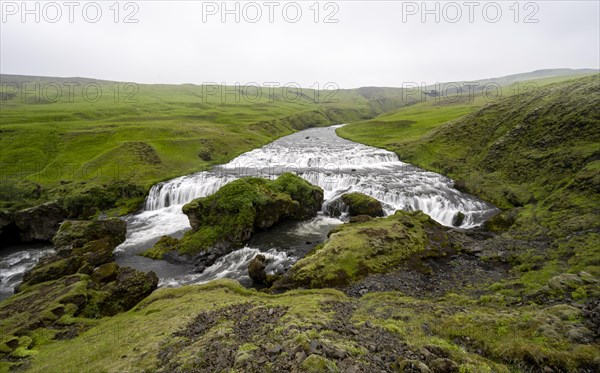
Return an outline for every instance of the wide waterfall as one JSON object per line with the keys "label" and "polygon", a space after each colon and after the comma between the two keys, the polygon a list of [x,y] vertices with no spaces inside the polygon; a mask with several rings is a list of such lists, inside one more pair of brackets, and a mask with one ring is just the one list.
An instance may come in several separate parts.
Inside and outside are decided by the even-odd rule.
{"label": "wide waterfall", "polygon": [[[216,263],[222,271],[211,267],[201,276],[194,274],[191,270],[181,275],[182,269],[167,265],[168,269],[149,263],[149,259],[126,255],[137,253],[151,246],[163,235],[181,236],[185,230],[190,229],[189,221],[180,209],[184,204],[196,198],[212,194],[228,182],[244,176],[275,178],[283,172],[291,172],[324,189],[323,213],[329,212],[329,205],[344,210],[340,198],[346,192],[360,192],[381,200],[387,215],[399,209],[412,211],[421,210],[443,225],[450,226],[457,213],[461,212],[466,216],[460,228],[471,228],[479,225],[497,211],[495,207],[477,198],[454,189],[452,180],[442,175],[426,171],[400,161],[395,153],[345,140],[336,135],[335,130],[339,125],[325,128],[313,128],[284,137],[265,146],[243,154],[224,165],[157,184],[151,189],[142,212],[127,217],[128,227],[127,240],[116,249],[117,257],[121,263],[158,271],[163,284],[185,283],[225,276],[224,271],[235,274],[229,277],[240,278],[243,265],[225,262],[234,258],[242,258],[245,263],[253,257],[248,254],[262,248],[276,262],[289,262],[296,251],[283,252],[282,247],[247,247],[244,251]],[[288,232],[296,232],[311,224],[319,226],[318,230],[321,240],[329,228],[341,223],[339,219],[320,214],[314,221],[301,223],[289,228]],[[272,230],[271,235],[282,234]],[[297,241],[303,241],[301,235]]]}

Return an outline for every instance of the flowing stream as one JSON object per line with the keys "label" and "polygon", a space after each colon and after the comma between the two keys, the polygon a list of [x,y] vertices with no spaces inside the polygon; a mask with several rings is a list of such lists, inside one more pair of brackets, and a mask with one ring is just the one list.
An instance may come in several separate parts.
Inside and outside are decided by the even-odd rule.
{"label": "flowing stream", "polygon": [[[248,262],[261,251],[270,261],[266,271],[284,271],[316,244],[324,241],[329,230],[345,220],[345,207],[339,198],[345,193],[357,191],[381,200],[387,216],[399,209],[412,211],[421,210],[443,225],[451,226],[456,213],[461,212],[466,216],[460,228],[471,228],[481,224],[497,211],[495,207],[473,196],[454,189],[452,180],[442,175],[426,171],[400,161],[395,153],[345,140],[335,134],[337,126],[308,129],[279,139],[263,147],[244,153],[225,165],[218,166],[209,171],[200,172],[156,184],[149,193],[143,211],[126,217],[128,225],[127,240],[114,250],[119,265],[128,265],[144,271],[154,270],[160,278],[160,286],[176,286],[193,283],[199,283],[222,277],[234,278],[245,284],[251,283],[246,273]],[[316,218],[305,222],[285,222],[268,231],[257,233],[245,247],[219,259],[216,263],[201,273],[197,273],[191,265],[170,263],[160,260],[153,260],[137,255],[154,244],[163,235],[181,237],[190,227],[187,217],[181,210],[182,206],[193,199],[211,194],[230,181],[246,176],[272,178],[289,171],[324,189],[323,209]],[[329,216],[328,212],[336,210],[343,212],[340,217]]]}

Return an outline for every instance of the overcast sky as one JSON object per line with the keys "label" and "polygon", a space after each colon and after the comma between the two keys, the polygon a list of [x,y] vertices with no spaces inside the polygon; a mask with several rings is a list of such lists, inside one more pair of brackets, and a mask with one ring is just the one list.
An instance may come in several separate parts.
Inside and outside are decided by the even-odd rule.
{"label": "overcast sky", "polygon": [[[235,19],[236,14],[229,14],[222,23],[222,2],[178,1],[150,1],[120,2],[118,15],[111,1],[88,5],[83,1],[73,8],[70,21],[69,8],[60,1],[48,6],[46,2],[31,2],[27,5],[33,14],[24,13],[20,2],[2,1],[0,73],[53,76],[76,76],[145,83],[191,83],[216,82],[233,83],[296,82],[305,87],[334,82],[341,88],[365,86],[401,86],[405,82],[436,82],[487,78],[547,68],[600,68],[600,2],[595,1],[545,1],[523,2],[514,8],[514,1],[478,2],[474,6],[463,3],[429,2],[425,22],[421,2],[381,1],[348,1],[320,2],[318,15],[312,1],[264,3],[228,2],[228,9],[238,8],[239,24]],[[95,14],[98,6],[103,14]]]}

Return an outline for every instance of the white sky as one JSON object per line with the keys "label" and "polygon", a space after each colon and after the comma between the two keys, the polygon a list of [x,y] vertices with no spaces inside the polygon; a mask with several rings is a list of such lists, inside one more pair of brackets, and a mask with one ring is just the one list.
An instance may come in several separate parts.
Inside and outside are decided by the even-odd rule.
{"label": "white sky", "polygon": [[[600,68],[600,1],[545,1],[521,2],[516,23],[514,1],[478,2],[473,9],[473,23],[469,22],[469,7],[464,1],[438,2],[440,22],[436,24],[433,13],[421,23],[421,2],[383,1],[339,1],[319,3],[319,22],[314,23],[314,1],[281,2],[274,9],[274,23],[269,22],[269,7],[262,0],[248,6],[246,2],[227,2],[230,9],[239,4],[240,22],[236,23],[232,14],[222,24],[219,12],[203,20],[203,10],[222,9],[222,2],[181,1],[135,1],[125,10],[125,2],[120,2],[119,23],[114,23],[113,1],[97,2],[103,13],[96,24],[85,20],[82,8],[87,2],[74,2],[73,23],[69,22],[69,9],[62,0],[55,2],[62,11],[61,18],[55,23],[47,22],[56,17],[56,7],[45,2],[28,2],[29,10],[39,6],[39,24],[33,14],[24,14],[20,1],[2,1],[2,16],[0,34],[0,73],[53,76],[76,76],[145,83],[193,83],[214,82],[232,84],[275,82],[282,84],[295,82],[305,87],[334,82],[341,88],[365,86],[401,86],[405,82],[434,82],[487,78],[547,68]],[[287,22],[282,9],[287,4],[287,17],[294,18],[296,3],[303,13],[297,23]],[[244,5],[249,18],[255,17],[256,3],[263,13],[259,22],[251,23],[244,16]],[[122,18],[136,8],[137,23],[124,23]],[[323,18],[337,7],[336,23],[325,23]],[[496,16],[496,4],[503,11],[497,23],[488,22]],[[94,4],[87,7],[87,17],[95,18]],[[524,23],[525,17],[533,11],[535,23]],[[456,23],[449,22],[457,15],[455,4],[463,14]],[[433,10],[437,2],[428,2],[427,6]]]}

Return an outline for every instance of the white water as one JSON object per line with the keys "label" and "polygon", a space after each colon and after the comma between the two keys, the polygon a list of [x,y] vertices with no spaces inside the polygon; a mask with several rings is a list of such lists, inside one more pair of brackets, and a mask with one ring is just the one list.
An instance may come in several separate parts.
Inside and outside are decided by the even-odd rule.
{"label": "white water", "polygon": [[[152,246],[163,234],[179,237],[190,228],[188,219],[181,211],[182,205],[194,199],[212,194],[225,184],[240,177],[251,176],[274,178],[286,171],[293,172],[324,190],[323,212],[332,204],[343,207],[340,200],[341,194],[357,191],[381,200],[387,215],[399,209],[412,211],[421,210],[443,225],[450,226],[454,217],[460,211],[466,215],[461,228],[471,228],[481,224],[497,211],[493,206],[470,195],[462,193],[452,187],[453,181],[442,175],[422,170],[400,161],[395,153],[356,143],[338,137],[335,133],[336,126],[331,127],[309,129],[280,139],[263,147],[243,154],[226,164],[213,169],[177,178],[154,185],[146,199],[144,211],[126,218],[128,225],[127,240],[116,249],[117,258],[120,263],[134,266],[146,270],[156,270],[164,286],[201,282],[223,277],[244,278],[248,261],[261,249],[265,250],[264,242],[256,247],[246,247],[223,258],[200,274],[195,274],[192,269],[166,264],[162,268],[148,259],[132,255]],[[321,215],[309,222],[299,223],[292,229],[296,233],[303,230],[308,235],[315,225],[324,230],[339,224],[340,220]],[[267,245],[273,264],[270,269],[279,270],[294,261],[283,248]],[[319,237],[323,239],[323,230]],[[295,243],[302,241],[301,237]]]}
{"label": "white water", "polygon": [[29,245],[26,250],[18,246],[11,248],[3,249],[3,253],[0,257],[0,300],[8,297],[14,294],[14,287],[22,281],[23,274],[34,266],[43,256],[54,253],[54,249],[48,245],[41,245]]}

